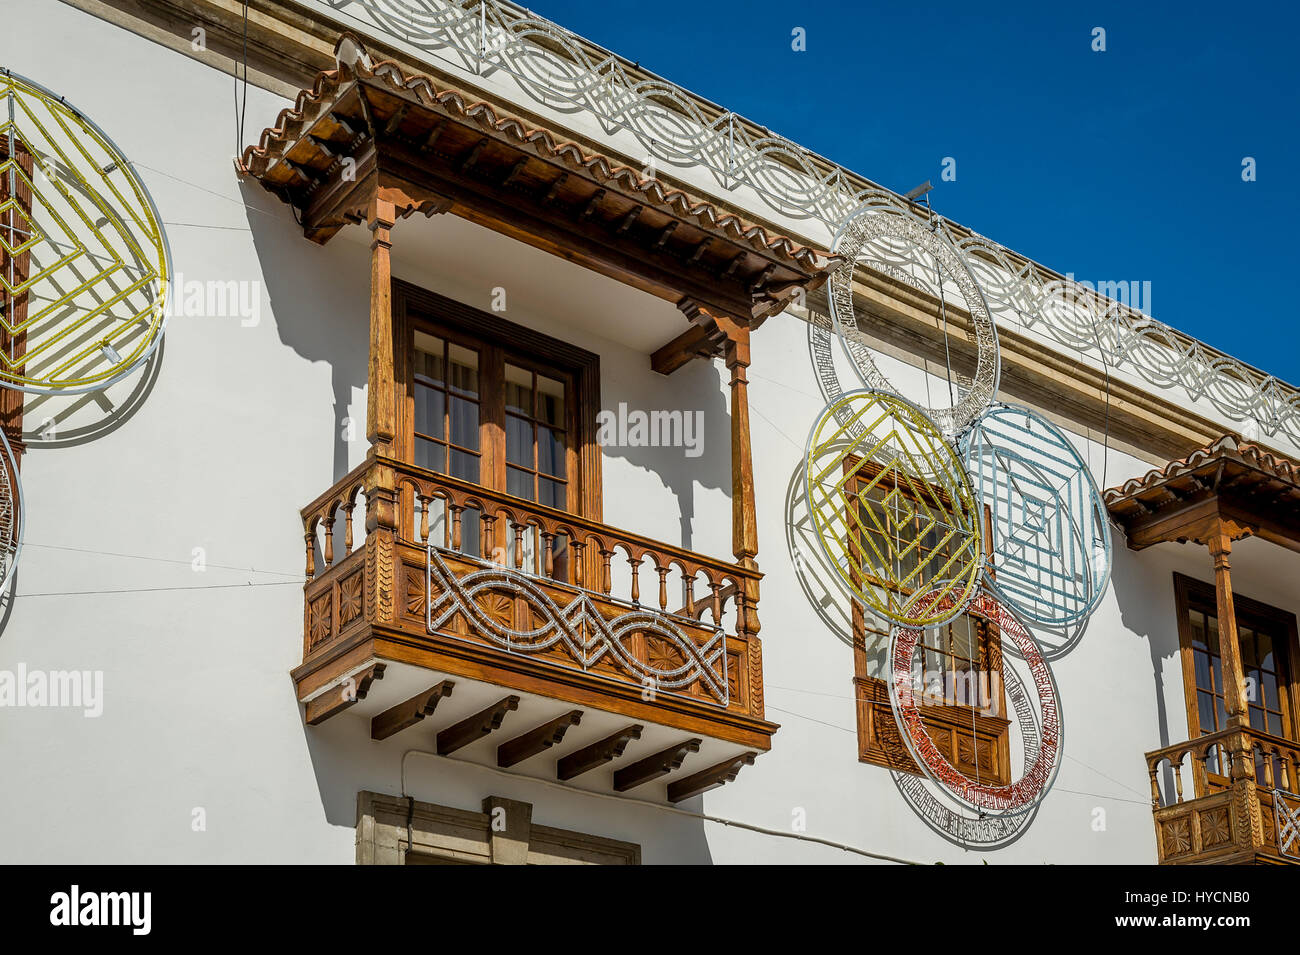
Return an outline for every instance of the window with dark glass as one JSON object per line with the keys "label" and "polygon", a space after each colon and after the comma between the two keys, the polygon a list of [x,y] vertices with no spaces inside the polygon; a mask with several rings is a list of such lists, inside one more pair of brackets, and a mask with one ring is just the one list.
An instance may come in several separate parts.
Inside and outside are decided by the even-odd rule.
{"label": "window with dark glass", "polygon": [[[953,765],[967,776],[998,784],[1009,781],[1009,736],[1001,678],[1000,637],[984,619],[963,614],[944,625],[924,630],[919,648],[921,688],[942,693],[938,700],[924,696],[920,711],[933,740]],[[866,467],[853,479],[859,500],[850,550],[883,555],[888,553],[880,528],[913,526],[919,545],[898,557],[891,568],[893,580],[924,580],[939,577],[952,554],[952,541],[945,542],[943,528],[937,526],[921,534],[931,518],[919,504],[915,482],[883,475],[878,468]],[[882,621],[871,620],[855,601],[852,615],[855,656],[855,683],[858,714],[859,758],[864,762],[918,773],[898,734],[889,701],[887,656],[888,632]],[[925,486],[920,489],[929,504],[946,498],[941,489]],[[912,587],[897,588],[910,594]]]}

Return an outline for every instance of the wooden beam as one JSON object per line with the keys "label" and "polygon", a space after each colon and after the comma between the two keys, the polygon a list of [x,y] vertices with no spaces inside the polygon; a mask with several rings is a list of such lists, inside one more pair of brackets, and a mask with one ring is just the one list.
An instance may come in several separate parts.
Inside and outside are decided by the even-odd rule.
{"label": "wooden beam", "polygon": [[535,728],[527,733],[501,744],[498,748],[498,765],[504,768],[512,766],[540,753],[561,742],[569,727],[580,724],[582,714],[582,710],[572,710]]}
{"label": "wooden beam", "polygon": [[373,681],[382,679],[385,669],[385,663],[375,663],[348,678],[336,687],[321,693],[306,703],[304,717],[306,724],[315,726],[355,705],[359,700],[364,700]]}
{"label": "wooden beam", "polygon": [[436,747],[439,755],[448,755],[499,729],[507,713],[517,709],[520,701],[518,696],[511,695],[437,734]]}
{"label": "wooden beam", "polygon": [[391,455],[396,434],[396,406],[395,402],[391,256],[391,231],[398,217],[393,202],[376,197],[371,202],[367,212],[368,226],[372,234],[371,245],[368,390],[367,395],[367,437],[372,455]]}
{"label": "wooden beam", "polygon": [[667,788],[668,801],[677,802],[721,786],[734,780],[742,768],[753,764],[758,754],[752,751],[740,754],[714,766],[682,779],[671,782]]}
{"label": "wooden beam", "polygon": [[452,695],[454,684],[451,680],[445,680],[372,718],[371,731],[372,739],[377,741],[385,739],[420,722],[426,717],[432,714],[441,700]]}
{"label": "wooden beam", "polygon": [[643,730],[643,725],[634,724],[590,745],[565,756],[557,760],[557,778],[562,781],[571,779],[607,763],[621,756],[627,746],[632,740],[639,739]]}
{"label": "wooden beam", "polygon": [[697,326],[693,326],[651,354],[651,367],[653,371],[663,375],[669,375],[697,358],[709,358],[716,354],[718,349],[717,344],[713,341],[708,329]]}
{"label": "wooden beam", "polygon": [[614,777],[614,789],[619,792],[624,792],[672,772],[679,768],[688,755],[699,751],[702,741],[698,738],[692,738],[671,746],[664,750],[636,762],[615,772]]}

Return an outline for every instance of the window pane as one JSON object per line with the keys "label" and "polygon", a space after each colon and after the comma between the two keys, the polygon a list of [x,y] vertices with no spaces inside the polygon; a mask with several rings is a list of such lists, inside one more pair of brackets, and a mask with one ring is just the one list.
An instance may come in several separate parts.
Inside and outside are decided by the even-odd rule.
{"label": "window pane", "polygon": [[1257,655],[1259,664],[1263,669],[1276,673],[1278,668],[1275,657],[1272,637],[1268,634],[1263,632],[1257,632]]}
{"label": "window pane", "polygon": [[1248,669],[1258,664],[1257,649],[1255,637],[1255,633],[1251,628],[1238,626],[1238,644],[1244,669]]}
{"label": "window pane", "polygon": [[506,386],[505,391],[505,401],[507,410],[531,417],[533,413],[532,404],[532,372],[506,362],[505,369]]}
{"label": "window pane", "polygon": [[1282,719],[1280,714],[1275,712],[1269,711],[1268,718],[1267,732],[1279,737],[1284,736]]}
{"label": "window pane", "polygon": [[415,352],[414,373],[418,381],[421,377],[431,384],[441,385],[445,382],[443,365],[444,341],[438,338],[418,331],[415,334]]}
{"label": "window pane", "polygon": [[451,438],[453,443],[472,450],[479,450],[479,408],[476,403],[452,395],[450,404]]}
{"label": "window pane", "polygon": [[415,409],[415,419],[414,428],[417,433],[438,438],[445,438],[444,430],[445,422],[445,396],[442,391],[422,384],[417,380],[415,387],[414,405]]}
{"label": "window pane", "polygon": [[1257,694],[1262,698],[1258,701],[1263,705],[1276,708],[1279,704],[1279,694],[1276,675],[1268,672],[1260,672],[1256,674],[1258,681]]}
{"label": "window pane", "polygon": [[564,382],[548,378],[539,374],[537,378],[537,406],[536,417],[544,423],[560,429],[565,428]]}
{"label": "window pane", "polygon": [[1215,703],[1216,721],[1216,727],[1221,728],[1226,727],[1226,713],[1222,696],[1216,695],[1214,699]]}
{"label": "window pane", "polygon": [[534,500],[534,480],[531,472],[522,471],[513,467],[507,467],[507,493],[511,495],[529,500]]}
{"label": "window pane", "polygon": [[566,505],[566,485],[551,481],[545,478],[539,478],[539,503],[559,509],[564,509]]}
{"label": "window pane", "polygon": [[1205,616],[1207,628],[1207,645],[1210,652],[1216,655],[1220,653],[1218,622],[1217,617],[1207,614]]}
{"label": "window pane", "polygon": [[1204,615],[1198,611],[1193,610],[1188,613],[1192,631],[1192,644],[1194,648],[1207,648],[1205,632],[1205,622]]}
{"label": "window pane", "polygon": [[414,452],[415,466],[440,473],[446,473],[446,448],[442,445],[416,437]]}
{"label": "window pane", "polygon": [[450,372],[450,383],[452,388],[471,397],[477,397],[479,388],[478,377],[478,355],[475,351],[453,344],[449,348]]}
{"label": "window pane", "polygon": [[530,421],[511,415],[506,415],[507,462],[531,468],[533,464],[533,426]]}
{"label": "window pane", "polygon": [[546,426],[537,426],[538,470],[544,473],[549,474],[562,478],[566,476],[565,448],[563,432],[557,432]]}
{"label": "window pane", "polygon": [[1195,682],[1198,689],[1211,690],[1210,677],[1210,664],[1208,654],[1198,649],[1194,649],[1193,654],[1195,674]]}
{"label": "window pane", "polygon": [[456,450],[451,450],[451,475],[460,479],[478,483],[480,479],[479,456]]}
{"label": "window pane", "polygon": [[1198,692],[1197,696],[1198,704],[1198,717],[1202,733],[1208,733],[1213,731],[1217,728],[1214,719],[1214,711],[1212,698],[1210,694],[1203,692]]}
{"label": "window pane", "polygon": [[1265,720],[1263,711],[1257,707],[1252,706],[1248,707],[1249,721],[1252,728],[1259,730],[1265,730]]}

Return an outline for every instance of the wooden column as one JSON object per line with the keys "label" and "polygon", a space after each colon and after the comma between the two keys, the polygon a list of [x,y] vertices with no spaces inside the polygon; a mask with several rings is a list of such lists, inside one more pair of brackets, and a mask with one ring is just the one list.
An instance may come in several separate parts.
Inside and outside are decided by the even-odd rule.
{"label": "wooden column", "polygon": [[[738,565],[750,569],[757,569],[757,523],[747,386],[747,369],[750,363],[750,324],[747,319],[727,314],[684,297],[677,307],[721,349],[725,364],[730,374],[731,474],[733,540],[733,553]],[[737,630],[755,636],[760,628],[757,613],[759,590],[757,580],[746,580],[737,598]]]}
{"label": "wooden column", "polygon": [[378,196],[368,204],[367,220],[371,235],[371,270],[367,415],[367,437],[370,444],[369,452],[370,457],[391,455],[396,434],[396,407],[394,389],[394,354],[392,306],[391,231],[397,219],[397,212],[393,202]]}
{"label": "wooden column", "polygon": [[733,530],[733,554],[741,565],[752,568],[756,567],[757,543],[757,526],[752,453],[747,392],[747,368],[750,362],[750,328],[746,325],[739,325],[729,334],[724,353],[726,365],[730,373],[731,409],[731,443]]}
{"label": "wooden column", "polygon": [[1225,710],[1228,728],[1239,731],[1229,737],[1230,769],[1237,816],[1234,837],[1239,844],[1249,847],[1261,839],[1258,805],[1255,796],[1255,765],[1251,738],[1246,731],[1250,728],[1248,707],[1235,613],[1229,559],[1233,538],[1242,536],[1241,529],[1218,518],[1205,542],[1214,561],[1220,651]]}
{"label": "wooden column", "polygon": [[1218,623],[1225,710],[1229,727],[1248,727],[1249,723],[1230,572],[1231,537],[1221,529],[1206,541],[1214,561]]}

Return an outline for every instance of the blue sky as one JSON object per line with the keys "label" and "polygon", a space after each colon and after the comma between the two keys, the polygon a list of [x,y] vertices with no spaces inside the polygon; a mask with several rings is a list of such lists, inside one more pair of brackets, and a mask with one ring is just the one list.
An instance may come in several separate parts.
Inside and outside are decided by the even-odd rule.
{"label": "blue sky", "polygon": [[[1249,3],[1198,12],[1195,4],[1078,3],[975,5],[938,0],[924,5],[817,2],[662,0],[647,4],[615,4],[590,0],[535,0],[534,11],[885,186],[902,192],[929,178],[936,210],[1060,272],[1091,281],[1150,281],[1152,315],[1288,382],[1300,384],[1297,306],[1288,286],[1298,271],[1292,231],[1300,217],[1296,162],[1300,162],[1300,73],[1293,45],[1300,18],[1292,6]],[[956,158],[956,182],[940,181],[942,159]],[[1242,182],[1242,159],[1256,159],[1257,181]],[[1106,52],[1091,50],[1093,27],[1106,29]],[[793,28],[806,29],[807,51],[791,50]]]}

